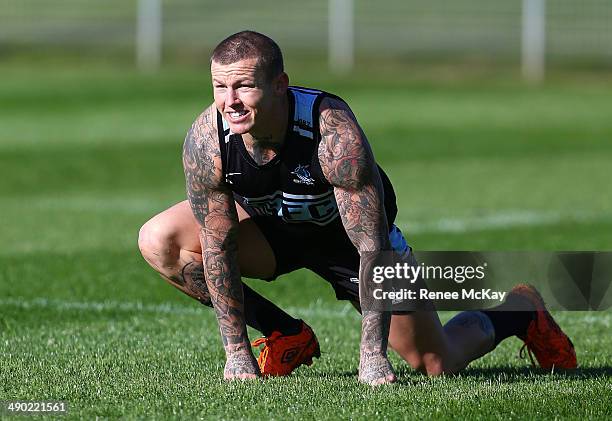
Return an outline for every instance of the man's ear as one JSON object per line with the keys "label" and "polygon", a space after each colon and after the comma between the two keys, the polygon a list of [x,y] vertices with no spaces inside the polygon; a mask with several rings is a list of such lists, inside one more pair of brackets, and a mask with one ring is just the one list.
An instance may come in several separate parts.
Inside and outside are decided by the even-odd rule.
{"label": "man's ear", "polygon": [[289,85],[289,79],[288,75],[284,72],[281,73],[281,74],[277,76],[273,82],[273,86],[275,94],[279,96],[283,96],[285,95]]}

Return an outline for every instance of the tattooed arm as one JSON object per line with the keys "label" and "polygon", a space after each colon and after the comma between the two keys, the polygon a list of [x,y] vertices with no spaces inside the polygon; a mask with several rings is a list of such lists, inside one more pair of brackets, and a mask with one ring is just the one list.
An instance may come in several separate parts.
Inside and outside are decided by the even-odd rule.
{"label": "tattooed arm", "polygon": [[216,124],[216,108],[212,106],[199,116],[190,129],[185,140],[183,152],[183,163],[186,181],[187,194],[193,213],[201,227],[199,235],[201,244],[204,272],[209,294],[216,313],[221,335],[227,358],[224,373],[226,379],[258,377],[259,370],[252,354],[247,335],[245,322],[243,292],[237,255],[238,218],[232,194],[222,180],[221,161]]}
{"label": "tattooed arm", "polygon": [[[365,294],[370,288],[371,263],[379,260],[382,251],[390,250],[388,225],[384,206],[382,181],[370,147],[364,134],[351,111],[345,103],[336,99],[326,98],[321,102],[320,129],[322,137],[318,152],[323,174],[334,187],[335,197],[345,230],[360,254],[360,299],[363,303]],[[392,382],[396,379],[386,354],[391,313],[368,310],[362,306],[363,312],[359,375],[360,381],[373,385]]]}

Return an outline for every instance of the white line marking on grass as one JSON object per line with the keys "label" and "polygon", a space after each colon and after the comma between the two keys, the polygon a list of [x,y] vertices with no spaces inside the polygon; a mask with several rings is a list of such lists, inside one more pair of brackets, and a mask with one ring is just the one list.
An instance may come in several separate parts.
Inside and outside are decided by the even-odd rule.
{"label": "white line marking on grass", "polygon": [[[212,310],[203,306],[182,306],[174,304],[146,304],[136,301],[115,301],[111,300],[99,302],[91,301],[73,301],[43,298],[24,299],[20,298],[2,298],[0,302],[0,307],[14,307],[27,310],[44,308],[59,311],[108,312],[135,312],[161,314],[200,315]],[[308,316],[328,318],[334,318],[352,316],[358,319],[358,314],[348,302],[340,309],[323,308],[321,302],[307,307],[286,306],[285,310],[298,316]]]}
{"label": "white line marking on grass", "polygon": [[612,214],[607,213],[559,211],[506,210],[478,216],[472,216],[452,218],[446,217],[435,220],[420,220],[408,221],[402,218],[396,222],[407,234],[444,233],[462,233],[512,228],[517,227],[528,227],[553,225],[565,222],[574,222],[583,223],[612,220]]}
{"label": "white line marking on grass", "polygon": [[[98,302],[94,301],[73,301],[56,299],[40,298],[27,299],[19,298],[2,298],[0,302],[0,307],[10,307],[28,310],[37,309],[47,309],[60,312],[64,311],[99,312],[116,312],[184,315],[196,316],[204,314],[213,310],[202,306],[185,306],[167,303],[159,304],[147,304],[137,301],[120,301],[110,300]],[[284,309],[296,317],[344,318],[348,317],[359,321],[360,317],[348,301],[342,308],[326,308],[324,303],[318,301],[306,307],[289,306]],[[577,319],[574,312],[558,312],[557,316],[563,323],[600,324],[608,328],[612,323],[612,311],[581,313]],[[442,315],[455,312],[445,311],[438,313]]]}

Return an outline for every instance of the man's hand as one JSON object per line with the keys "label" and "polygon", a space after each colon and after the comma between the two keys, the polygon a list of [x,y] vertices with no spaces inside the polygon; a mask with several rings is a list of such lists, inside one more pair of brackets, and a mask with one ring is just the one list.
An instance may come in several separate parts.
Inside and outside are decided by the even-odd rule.
{"label": "man's hand", "polygon": [[[362,337],[360,351],[359,380],[362,382],[373,386],[395,382],[396,378],[386,354],[386,345],[387,339],[379,336],[380,333],[386,330],[388,336],[390,317],[390,312],[377,312],[367,311],[363,313],[362,328]],[[381,349],[381,344],[385,342],[385,350]]]}
{"label": "man's hand", "polygon": [[222,180],[221,161],[216,124],[216,109],[211,105],[193,124],[185,140],[183,152],[183,163],[186,181],[187,193],[193,214],[201,226],[200,239],[206,286],[216,314],[227,359],[224,374],[225,379],[249,379],[259,376],[259,369],[252,354],[247,334],[244,313],[244,298],[237,253],[238,218],[232,193]]}
{"label": "man's hand", "polygon": [[[384,205],[384,194],[381,178],[370,147],[352,112],[344,102],[328,98],[321,102],[319,123],[322,139],[318,150],[321,167],[326,178],[334,187],[335,196],[341,218],[348,236],[360,254],[360,302],[365,303],[364,294],[371,290],[371,261],[378,261],[381,254],[390,250],[389,232]],[[362,307],[363,313],[360,355],[359,380],[367,384],[374,385],[390,383],[395,381],[395,376],[386,354],[391,315],[389,311],[372,311]]]}
{"label": "man's hand", "polygon": [[259,368],[249,346],[247,349],[243,348],[232,351],[226,355],[226,362],[224,370],[224,380],[245,380],[254,379],[261,376]]}

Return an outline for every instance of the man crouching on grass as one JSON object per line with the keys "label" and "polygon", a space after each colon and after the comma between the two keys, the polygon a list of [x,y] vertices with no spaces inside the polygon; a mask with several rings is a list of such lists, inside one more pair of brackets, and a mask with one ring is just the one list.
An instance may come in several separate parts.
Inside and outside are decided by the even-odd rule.
{"label": "man crouching on grass", "polygon": [[[420,311],[397,314],[360,305],[360,293],[370,289],[369,266],[391,251],[416,264],[400,230],[393,223],[398,210],[391,182],[376,163],[366,137],[349,107],[341,98],[319,90],[290,86],[279,47],[273,40],[257,32],[245,31],[230,36],[216,47],[210,60],[215,101],[196,120],[185,138],[183,158],[188,198],[149,220],[140,231],[139,246],[147,262],[175,287],[215,310],[226,355],[225,379],[251,379],[263,375],[286,375],[320,355],[319,343],[309,325],[289,315],[241,282],[241,276],[270,280],[300,268],[309,268],[330,283],[339,299],[347,299],[363,310],[358,380],[373,385],[395,382],[395,375],[387,357],[387,343],[410,365],[431,375],[456,372],[496,347],[501,340],[514,335],[523,339],[543,367],[576,367],[576,358],[572,344],[550,316],[537,292],[529,286],[514,287],[505,303],[493,310],[461,312],[443,327],[435,311]],[[247,323],[265,336],[253,344],[265,346],[256,362],[246,332]],[[531,311],[510,312],[518,300]]]}

